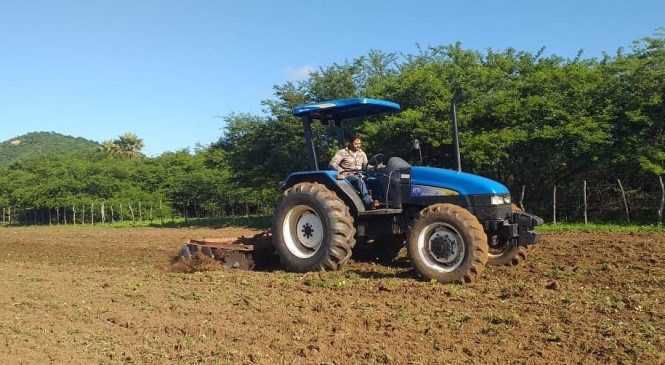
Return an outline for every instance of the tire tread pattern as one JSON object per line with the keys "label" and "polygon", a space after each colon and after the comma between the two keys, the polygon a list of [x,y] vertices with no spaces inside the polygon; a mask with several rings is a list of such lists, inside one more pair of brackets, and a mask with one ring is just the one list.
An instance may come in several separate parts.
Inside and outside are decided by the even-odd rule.
{"label": "tire tread pattern", "polygon": [[290,188],[284,191],[282,199],[286,199],[291,194],[300,193],[312,196],[322,204],[329,215],[329,218],[332,223],[332,237],[329,248],[327,253],[315,269],[322,271],[331,271],[338,270],[351,256],[353,247],[355,246],[355,235],[356,231],[353,220],[348,207],[335,193],[322,184],[305,182],[297,184]]}
{"label": "tire tread pattern", "polygon": [[445,203],[431,205],[425,208],[418,213],[413,223],[412,227],[416,225],[421,220],[432,214],[442,214],[450,216],[462,223],[463,228],[469,235],[474,243],[475,242],[473,251],[471,253],[471,263],[466,271],[458,278],[451,282],[459,284],[468,284],[474,282],[482,273],[487,262],[488,256],[488,248],[487,237],[482,226],[474,215],[467,210],[459,206]]}

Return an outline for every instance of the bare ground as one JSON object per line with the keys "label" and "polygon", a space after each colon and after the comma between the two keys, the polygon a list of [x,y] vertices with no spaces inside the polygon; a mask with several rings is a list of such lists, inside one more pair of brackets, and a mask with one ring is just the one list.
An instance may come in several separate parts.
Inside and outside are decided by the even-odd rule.
{"label": "bare ground", "polygon": [[125,229],[40,227],[36,228],[0,228],[0,363],[159,363],[336,364],[359,363],[406,364],[487,363],[665,363],[665,234],[575,233],[546,234],[542,242],[530,250],[527,262],[517,267],[487,268],[479,282],[469,286],[434,284],[418,279],[403,256],[390,266],[353,262],[338,272],[305,274],[219,270],[189,274],[169,272],[170,259],[187,239],[252,235],[255,231],[240,229]]}

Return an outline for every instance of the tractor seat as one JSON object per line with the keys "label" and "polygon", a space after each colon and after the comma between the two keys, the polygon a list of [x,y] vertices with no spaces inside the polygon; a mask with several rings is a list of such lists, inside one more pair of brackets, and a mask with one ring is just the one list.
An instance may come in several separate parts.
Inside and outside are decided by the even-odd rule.
{"label": "tractor seat", "polygon": [[399,157],[390,157],[384,167],[378,169],[378,170],[384,172],[382,173],[388,174],[392,171],[397,170],[403,171],[404,169],[408,169],[412,166],[403,159]]}
{"label": "tractor seat", "polygon": [[[381,192],[374,198],[378,198],[381,202],[383,207],[395,207],[393,206],[401,207],[401,199],[399,196],[401,193],[398,187],[403,174],[409,174],[411,167],[412,166],[400,157],[390,157],[387,162],[386,165],[377,169],[378,176],[376,176],[375,188]],[[392,180],[393,182],[392,188],[389,188]]]}

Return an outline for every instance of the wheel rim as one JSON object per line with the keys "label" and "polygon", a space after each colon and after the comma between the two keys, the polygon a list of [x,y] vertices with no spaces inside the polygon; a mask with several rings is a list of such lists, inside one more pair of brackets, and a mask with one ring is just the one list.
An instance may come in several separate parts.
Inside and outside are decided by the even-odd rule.
{"label": "wheel rim", "polygon": [[431,268],[440,272],[451,272],[458,268],[462,263],[464,259],[466,249],[464,244],[464,240],[457,230],[448,224],[440,223],[435,223],[429,225],[422,230],[418,237],[418,251],[424,262]]}
{"label": "wheel rim", "polygon": [[317,213],[309,207],[304,205],[299,205],[290,209],[287,213],[283,222],[283,237],[287,247],[292,254],[301,258],[308,258],[314,256],[318,251],[323,243],[324,233],[323,224]]}

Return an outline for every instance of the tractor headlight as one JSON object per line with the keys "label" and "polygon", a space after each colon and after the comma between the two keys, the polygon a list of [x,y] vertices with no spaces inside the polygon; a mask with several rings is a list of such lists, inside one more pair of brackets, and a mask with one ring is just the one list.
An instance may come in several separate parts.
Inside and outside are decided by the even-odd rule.
{"label": "tractor headlight", "polygon": [[511,200],[510,195],[504,196],[495,195],[490,197],[490,201],[491,205],[495,205],[510,204]]}

